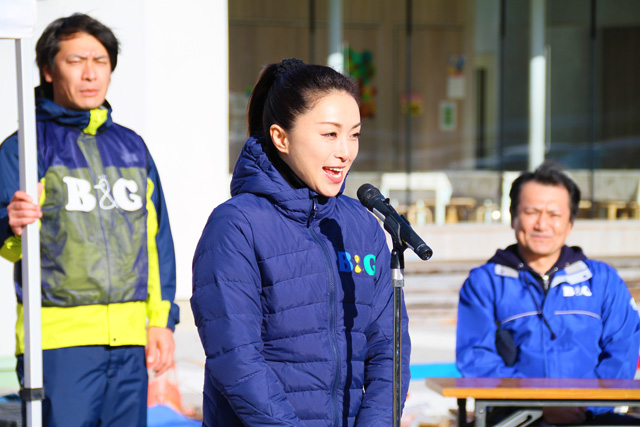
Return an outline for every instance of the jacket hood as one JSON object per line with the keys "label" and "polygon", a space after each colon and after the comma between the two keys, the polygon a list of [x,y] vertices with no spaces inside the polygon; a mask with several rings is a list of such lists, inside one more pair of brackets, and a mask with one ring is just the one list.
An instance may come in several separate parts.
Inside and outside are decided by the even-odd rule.
{"label": "jacket hood", "polygon": [[[231,184],[231,195],[235,196],[246,193],[267,199],[273,203],[286,215],[298,221],[304,222],[308,220],[315,202],[316,218],[328,216],[335,207],[335,197],[325,197],[306,187],[295,189],[285,180],[269,159],[259,139],[251,136],[245,143],[234,169]],[[344,182],[340,194],[344,189]]]}
{"label": "jacket hood", "polygon": [[[488,262],[506,266],[517,270],[517,269],[527,265],[526,261],[520,256],[517,244],[513,244],[502,250],[497,250],[496,252]],[[561,248],[561,252],[558,260],[551,269],[552,271],[556,266],[560,270],[573,263],[578,261],[587,259],[580,247],[576,246],[569,247],[565,245]]]}
{"label": "jacket hood", "polygon": [[[41,96],[41,91],[36,90],[36,119],[39,121],[54,121],[62,125],[76,128],[82,130],[89,126],[91,118],[91,110],[73,110],[65,108],[57,104],[51,99]],[[111,113],[112,111],[111,107],[106,100],[101,108],[107,109],[107,116],[106,120],[98,129],[98,134],[107,129],[112,123]]]}

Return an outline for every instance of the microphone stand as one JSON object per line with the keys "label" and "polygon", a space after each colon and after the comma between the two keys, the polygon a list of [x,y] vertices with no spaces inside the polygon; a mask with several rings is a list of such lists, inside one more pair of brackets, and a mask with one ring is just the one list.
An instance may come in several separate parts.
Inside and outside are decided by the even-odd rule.
{"label": "microphone stand", "polygon": [[393,364],[393,407],[394,427],[400,427],[402,409],[401,406],[402,399],[401,362],[401,357],[402,353],[401,348],[402,322],[401,311],[402,313],[402,292],[404,285],[404,251],[408,246],[394,233],[390,233],[392,238],[393,246],[390,263],[391,271],[391,284],[394,289],[394,341]]}
{"label": "microphone stand", "polygon": [[[401,370],[402,300],[402,293],[404,285],[404,251],[409,247],[423,260],[429,259],[433,251],[413,232],[405,215],[398,215],[391,205],[388,198],[384,198],[377,189],[370,184],[363,184],[358,190],[358,198],[362,204],[378,218],[383,224],[384,228],[391,236],[393,245],[390,262],[391,284],[394,289],[394,319],[393,362],[393,427],[400,427],[401,421],[401,409],[402,395]],[[405,235],[403,240],[403,231]]]}

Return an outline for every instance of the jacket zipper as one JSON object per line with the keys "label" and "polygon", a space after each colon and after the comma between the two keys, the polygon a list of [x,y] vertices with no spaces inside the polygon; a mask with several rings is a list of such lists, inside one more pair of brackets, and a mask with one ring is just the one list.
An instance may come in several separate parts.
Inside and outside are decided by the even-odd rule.
{"label": "jacket zipper", "polygon": [[[96,208],[104,243],[105,255],[107,259],[107,266],[108,288],[104,290],[107,292],[107,303],[111,303],[111,296],[113,285],[111,266],[111,258],[110,250],[103,221],[103,215],[108,215],[100,207],[99,200],[99,196],[96,191],[95,186],[102,174],[106,175],[102,162],[97,144],[97,136],[87,137],[82,131],[76,141],[86,161],[88,171],[92,179],[92,190],[97,202]],[[91,149],[93,156],[87,144],[87,139],[95,147]],[[98,158],[98,163],[94,162],[96,154]]]}
{"label": "jacket zipper", "polygon": [[333,271],[331,267],[331,260],[325,244],[320,239],[311,225],[312,220],[314,219],[317,211],[317,200],[313,199],[310,213],[307,222],[307,227],[313,239],[319,244],[323,251],[329,279],[330,329],[329,335],[334,357],[334,365],[336,374],[334,377],[331,389],[331,403],[334,420],[333,425],[339,427],[339,418],[337,400],[337,393],[338,381],[340,377],[340,363],[337,345],[336,328],[336,305],[335,301],[336,295],[335,285]]}
{"label": "jacket zipper", "polygon": [[546,318],[542,312],[544,308],[546,301],[547,294],[549,290],[550,280],[551,275],[558,271],[558,267],[556,267],[547,274],[541,275],[543,282],[544,293],[542,303],[540,307],[541,316],[551,335],[551,340],[555,340],[557,336],[551,327]]}
{"label": "jacket zipper", "polygon": [[[521,270],[520,273],[527,289],[528,290],[535,305],[538,311],[538,317],[542,319],[543,323],[550,332],[552,341],[556,339],[556,334],[555,334],[543,313],[544,302],[546,301],[546,293],[544,293],[543,298],[542,304],[539,303],[534,294],[532,287],[535,286],[539,289],[539,285],[538,287],[537,284],[533,284],[527,279],[525,270]],[[546,343],[544,339],[541,339],[541,344],[543,348],[543,354],[547,354]],[[547,372],[547,361],[546,356],[543,360],[543,368],[546,375]],[[543,281],[545,281],[545,289],[547,285],[548,278],[545,280],[543,276]],[[542,329],[541,332],[542,338],[544,335]]]}

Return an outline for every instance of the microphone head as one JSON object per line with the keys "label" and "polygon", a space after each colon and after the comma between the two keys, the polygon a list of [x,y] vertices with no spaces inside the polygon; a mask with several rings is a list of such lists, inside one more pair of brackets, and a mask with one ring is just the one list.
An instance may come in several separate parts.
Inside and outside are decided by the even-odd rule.
{"label": "microphone head", "polygon": [[371,209],[370,202],[377,196],[382,197],[381,193],[376,187],[368,183],[364,183],[366,184],[361,185],[357,191],[357,196],[362,205],[364,205],[367,209]]}
{"label": "microphone head", "polygon": [[420,259],[425,260],[429,260],[433,254],[433,252],[431,248],[424,243],[421,243],[414,251],[419,257]]}

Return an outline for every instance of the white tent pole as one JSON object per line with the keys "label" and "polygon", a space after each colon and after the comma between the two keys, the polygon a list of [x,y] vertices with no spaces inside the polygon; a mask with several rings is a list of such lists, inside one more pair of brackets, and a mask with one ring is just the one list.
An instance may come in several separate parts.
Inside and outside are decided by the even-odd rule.
{"label": "white tent pole", "polygon": [[[25,340],[24,365],[25,370],[24,385],[21,395],[27,406],[27,427],[42,426],[42,404],[41,400],[44,396],[41,338],[41,289],[39,225],[37,222],[25,227],[22,237],[22,272]],[[33,85],[33,51],[32,38],[16,39],[16,54],[18,89],[19,127],[20,188],[37,201],[38,197],[37,185],[38,177],[34,90]]]}

